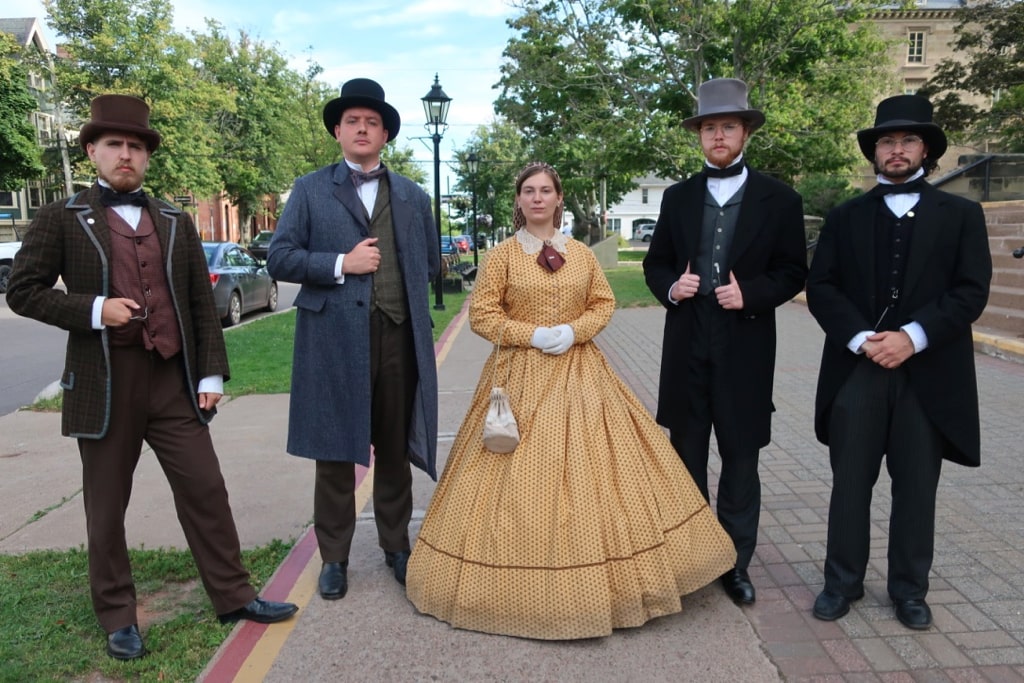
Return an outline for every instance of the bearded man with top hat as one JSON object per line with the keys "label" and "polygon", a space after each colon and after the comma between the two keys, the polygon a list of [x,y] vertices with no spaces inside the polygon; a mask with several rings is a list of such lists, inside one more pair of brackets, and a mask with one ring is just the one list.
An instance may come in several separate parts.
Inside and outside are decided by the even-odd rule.
{"label": "bearded man with top hat", "polygon": [[833,479],[824,570],[825,586],[812,607],[815,618],[837,620],[862,596],[870,546],[870,509],[873,489],[884,457],[891,482],[887,590],[899,621],[910,629],[928,629],[933,620],[926,599],[934,550],[936,493],[943,459],[967,466],[980,465],[979,413],[971,325],[986,307],[992,268],[984,215],[980,204],[935,189],[925,180],[947,148],[946,135],[932,120],[932,103],[918,95],[899,95],[878,104],[874,126],[856,133],[861,152],[875,167],[878,183],[873,189],[829,211],[820,236],[807,284],[808,307],[826,334],[815,401],[816,438],[828,446]]}
{"label": "bearded man with top hat", "polygon": [[[149,443],[171,486],[178,517],[204,586],[222,623],[246,619],[268,624],[289,618],[298,607],[259,599],[240,560],[240,543],[208,427],[230,373],[220,323],[214,306],[205,256],[190,215],[141,191],[150,158],[162,139],[149,125],[149,107],[142,99],[124,95],[101,95],[91,102],[91,119],[80,131],[80,144],[96,167],[98,180],[91,188],[41,208],[27,231],[12,273],[6,299],[14,312],[69,331],[65,366],[60,383],[63,390],[62,433],[77,439],[83,468],[83,495],[87,526],[90,588],[94,610],[108,636],[107,653],[116,659],[135,659],[146,652],[137,623],[137,607],[124,528],[125,515],[143,442]],[[59,278],[65,289],[54,288]]]}
{"label": "bearded man with top hat", "polygon": [[317,586],[322,599],[342,599],[348,590],[348,560],[356,523],[356,464],[370,466],[373,452],[373,510],[382,557],[398,582],[404,585],[410,549],[408,527],[412,511],[412,463],[436,480],[437,384],[428,288],[440,265],[438,237],[427,194],[415,183],[381,164],[381,151],[399,132],[400,116],[386,100],[379,83],[359,77],[343,84],[340,95],[326,104],[323,111],[324,128],[340,143],[343,160],[297,179],[269,247],[268,268],[274,278],[302,284],[295,302],[297,310],[287,452],[316,461],[313,509],[314,528],[323,564]]}
{"label": "bearded man with top hat", "polygon": [[766,122],[763,113],[749,107],[745,82],[723,77],[702,83],[698,91],[698,114],[683,121],[683,125],[697,134],[706,160],[703,171],[667,189],[644,266],[647,285],[666,310],[657,413],[657,422],[670,430],[670,439],[704,496],[709,501],[708,466],[711,429],[715,432],[721,464],[717,496],[717,517],[736,545],[737,565],[720,578],[726,593],[739,604],[752,604],[756,595],[748,570],[756,546],[761,496],[758,468],[759,449],[769,443],[776,346],[775,309],[802,291],[807,270],[802,198],[790,187],[751,168],[742,155],[748,138]]}

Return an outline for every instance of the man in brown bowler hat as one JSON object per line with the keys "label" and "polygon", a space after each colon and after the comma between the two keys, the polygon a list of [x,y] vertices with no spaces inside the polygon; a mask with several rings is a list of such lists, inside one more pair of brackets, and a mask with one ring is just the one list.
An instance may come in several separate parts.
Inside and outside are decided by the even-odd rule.
{"label": "man in brown bowler hat", "polygon": [[[208,427],[230,373],[221,328],[214,306],[205,257],[190,215],[141,191],[150,156],[160,143],[160,134],[149,128],[149,108],[143,100],[124,95],[101,95],[91,102],[91,119],[81,130],[80,143],[97,169],[98,181],[90,188],[41,208],[26,234],[11,275],[7,298],[12,311],[69,331],[63,386],[62,434],[77,439],[82,463],[91,595],[95,614],[107,634],[107,654],[121,660],[139,658],[146,652],[137,624],[136,594],[123,525],[143,442],[149,443],[171,486],[179,519],[206,590],[222,624],[244,619],[271,624],[291,617],[298,607],[259,598],[240,559],[240,544]],[[67,291],[53,287],[60,278]]]}

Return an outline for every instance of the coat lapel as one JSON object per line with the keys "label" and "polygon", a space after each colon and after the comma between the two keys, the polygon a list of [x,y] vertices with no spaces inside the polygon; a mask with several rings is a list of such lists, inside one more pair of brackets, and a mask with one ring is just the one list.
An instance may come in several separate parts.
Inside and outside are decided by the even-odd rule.
{"label": "coat lapel", "polygon": [[919,202],[912,209],[915,221],[909,247],[907,266],[903,288],[903,297],[909,296],[924,274],[932,252],[936,245],[939,231],[942,225],[942,213],[940,196],[930,187],[922,191]]}
{"label": "coat lapel", "polygon": [[339,162],[336,167],[333,178],[334,186],[333,194],[348,211],[359,226],[363,235],[369,234],[369,226],[365,209],[350,178],[349,168],[345,162]]}
{"label": "coat lapel", "polygon": [[[851,214],[849,224],[852,230],[862,232],[857,235],[847,235],[843,243],[849,246],[856,264],[856,271],[860,276],[863,282],[875,282],[875,231],[876,213],[879,209],[878,202],[871,196],[863,195],[858,203],[851,208]],[[869,299],[875,294],[870,287],[860,288]]]}
{"label": "coat lapel", "polygon": [[759,174],[748,167],[748,177],[746,183],[731,247],[729,251],[729,266],[730,271],[739,258],[754,240],[758,232],[758,227],[763,218],[763,210],[761,205],[769,196]]}
{"label": "coat lapel", "polygon": [[706,182],[701,176],[684,188],[687,193],[680,205],[684,207],[692,207],[692,214],[688,217],[679,217],[683,227],[683,243],[686,254],[695,254],[698,246],[702,224],[706,193],[707,193]]}

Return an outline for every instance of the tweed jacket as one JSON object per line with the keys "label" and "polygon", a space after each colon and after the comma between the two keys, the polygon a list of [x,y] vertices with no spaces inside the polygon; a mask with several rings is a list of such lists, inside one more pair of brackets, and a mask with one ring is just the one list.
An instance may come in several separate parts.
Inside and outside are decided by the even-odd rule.
{"label": "tweed jacket", "polygon": [[[981,315],[987,302],[992,271],[991,256],[983,211],[978,203],[925,186],[917,203],[914,232],[910,241],[902,293],[896,311],[898,324],[918,322],[927,336],[928,347],[904,362],[910,385],[929,418],[948,441],[944,458],[968,466],[980,465],[980,434],[978,399],[971,323]],[[877,318],[875,221],[881,200],[868,192],[833,209],[827,216],[818,241],[807,285],[808,307],[826,334],[818,380],[815,416],[816,437],[823,443],[829,444],[829,419],[834,398],[861,357],[846,347],[856,334],[872,329]]]}
{"label": "tweed jacket", "polygon": [[[276,280],[302,284],[295,301],[297,313],[287,449],[290,454],[313,459],[369,464],[371,442],[370,333],[372,274],[346,275],[342,285],[335,280],[334,269],[339,254],[348,253],[369,234],[369,224],[345,163],[332,164],[296,180],[269,247],[267,269]],[[389,170],[387,174],[396,249],[409,309],[418,375],[408,447],[409,461],[436,480],[436,451],[438,406],[436,364],[429,306],[429,282],[438,273],[440,261],[437,230],[427,194],[414,182]]]}
{"label": "tweed jacket", "polygon": [[[110,425],[111,381],[109,330],[92,328],[92,311],[96,296],[110,297],[111,240],[104,207],[99,203],[100,188],[96,183],[90,189],[42,207],[26,233],[12,272],[7,297],[11,309],[19,314],[69,331],[65,364],[60,384],[64,391],[63,400],[62,433],[67,437],[103,439]],[[200,410],[196,393],[201,378],[216,375],[229,379],[229,368],[221,324],[216,314],[205,255],[190,216],[168,204],[151,197],[148,209],[160,239],[164,268],[181,336],[183,368],[195,411],[204,424],[212,418],[212,412]],[[67,291],[55,287],[60,278]]]}
{"label": "tweed jacket", "polygon": [[[744,309],[728,312],[729,396],[723,397],[747,427],[741,435],[747,451],[755,451],[769,443],[776,348],[775,309],[803,290],[807,270],[802,198],[790,187],[748,167],[748,175],[727,263],[727,272],[733,272],[743,295]],[[666,189],[650,247],[643,263],[647,285],[666,310],[657,413],[657,422],[673,431],[673,437],[683,434],[692,389],[688,372],[694,316],[694,299],[671,303],[667,294],[698,251],[707,187],[704,174],[697,174]]]}

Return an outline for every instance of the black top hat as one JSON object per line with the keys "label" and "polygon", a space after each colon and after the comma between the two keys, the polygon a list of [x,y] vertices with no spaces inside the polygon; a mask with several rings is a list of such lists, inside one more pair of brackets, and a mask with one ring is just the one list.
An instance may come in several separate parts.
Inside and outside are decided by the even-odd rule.
{"label": "black top hat", "polygon": [[947,139],[942,129],[932,121],[933,107],[930,101],[920,95],[900,95],[885,99],[878,104],[874,127],[858,131],[857,138],[861,151],[868,160],[874,162],[875,156],[875,143],[883,134],[896,131],[905,131],[919,134],[927,145],[929,158],[937,161],[947,150]]}
{"label": "black top hat", "polygon": [[87,152],[87,145],[96,140],[103,132],[116,131],[135,134],[145,141],[150,152],[154,151],[160,144],[161,137],[158,132],[149,128],[149,107],[144,100],[131,96],[111,94],[97,96],[91,102],[91,120],[82,127],[79,134],[81,148]]}
{"label": "black top hat", "polygon": [[693,131],[699,130],[701,122],[706,118],[717,116],[736,116],[745,121],[752,132],[762,126],[766,119],[762,112],[749,108],[747,96],[748,90],[747,85],[739,79],[727,78],[720,78],[707,81],[698,87],[698,115],[686,119],[682,122],[685,127]]}
{"label": "black top hat", "polygon": [[354,107],[366,107],[376,111],[382,116],[384,128],[388,131],[388,141],[393,140],[398,134],[400,127],[400,116],[396,109],[384,101],[384,89],[373,80],[364,78],[355,78],[343,84],[339,97],[328,102],[325,106],[323,112],[324,126],[333,137],[335,127],[340,121],[342,113],[347,109]]}

